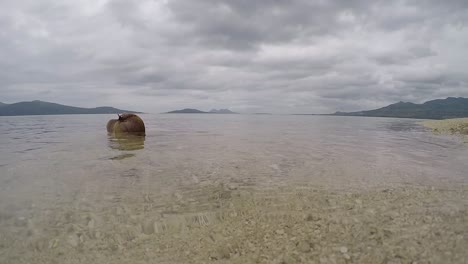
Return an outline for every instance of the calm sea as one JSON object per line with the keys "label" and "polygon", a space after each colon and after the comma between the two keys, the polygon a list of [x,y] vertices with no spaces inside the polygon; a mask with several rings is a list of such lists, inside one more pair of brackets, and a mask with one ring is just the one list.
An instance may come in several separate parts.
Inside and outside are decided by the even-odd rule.
{"label": "calm sea", "polygon": [[468,148],[458,137],[435,135],[417,123],[421,120],[382,118],[273,115],[202,115],[194,114],[160,115],[143,114],[147,129],[147,137],[127,140],[120,140],[108,136],[105,128],[106,122],[115,115],[77,115],[0,117],[0,207],[9,206],[20,207],[31,203],[46,204],[58,200],[68,202],[85,199],[97,204],[106,203],[105,197],[125,197],[140,196],[142,192],[161,196],[210,184],[222,184],[234,187],[272,188],[277,186],[306,185],[320,188],[335,189],[394,187],[404,185],[443,186],[454,186],[468,183]]}
{"label": "calm sea", "polygon": [[458,137],[435,135],[417,123],[421,120],[379,118],[273,115],[200,115],[196,114],[160,115],[143,114],[147,129],[146,138],[124,140],[107,136],[105,125],[115,115],[79,115],[0,117],[0,205],[23,199],[52,199],[74,195],[97,199],[106,194],[132,195],[142,190],[150,192],[171,192],[199,185],[216,183],[237,186],[267,187],[298,184],[334,189],[385,187],[401,185],[449,186],[468,183],[468,148]]}
{"label": "calm sea", "polygon": [[[435,135],[419,124],[420,120],[402,119],[319,116],[267,115],[199,115],[195,114],[159,115],[142,114],[147,130],[146,137],[117,139],[107,135],[105,123],[115,115],[87,115],[0,117],[0,259],[6,263],[80,263],[106,263],[111,260],[119,262],[153,263],[154,258],[168,256],[165,263],[186,263],[192,254],[202,260],[226,258],[244,253],[236,253],[228,244],[213,256],[209,244],[216,248],[220,243],[206,242],[207,237],[217,241],[223,241],[205,234],[199,227],[215,223],[215,219],[226,220],[218,231],[207,229],[215,237],[231,230],[243,231],[221,216],[214,217],[214,212],[227,209],[235,224],[237,213],[231,210],[231,191],[255,190],[275,192],[284,188],[307,187],[319,191],[332,192],[419,188],[451,189],[468,184],[468,147],[459,137]],[[384,199],[373,209],[355,212],[356,223],[374,210],[392,213],[392,217],[398,217],[400,210],[409,210],[417,221],[427,220],[426,209],[431,211],[439,196],[448,204],[453,215],[445,221],[463,217],[464,198],[459,198],[456,191],[448,198],[437,192],[433,193],[413,192],[408,204],[391,207]],[[307,204],[298,196],[297,210],[283,212],[273,219],[287,219],[312,204],[314,215],[324,209],[322,216],[309,219],[324,219],[318,231],[327,232],[328,241],[320,253],[326,255],[337,246],[330,223],[352,211],[353,206],[335,212],[327,195],[316,194]],[[255,210],[244,213],[268,211],[251,218],[266,216],[277,207],[276,203],[253,202]],[[246,216],[246,227],[239,239],[257,239],[247,228],[252,219]],[[273,225],[273,235],[284,237],[284,230]],[[177,227],[179,231],[160,233],[161,228],[169,229]],[[441,217],[445,217],[447,204],[441,204]],[[375,215],[373,222],[383,221],[383,226],[391,225]],[[463,228],[463,222],[456,222],[451,229]],[[270,228],[265,225],[255,228],[252,232]],[[185,260],[175,261],[183,251]],[[399,194],[392,201],[402,203]],[[461,254],[463,250],[455,248],[452,253]],[[268,248],[269,243],[263,242],[259,246]],[[448,240],[457,238],[447,233]],[[311,231],[298,231],[299,235]],[[428,198],[434,203],[425,203]],[[436,258],[443,255],[435,253]]]}

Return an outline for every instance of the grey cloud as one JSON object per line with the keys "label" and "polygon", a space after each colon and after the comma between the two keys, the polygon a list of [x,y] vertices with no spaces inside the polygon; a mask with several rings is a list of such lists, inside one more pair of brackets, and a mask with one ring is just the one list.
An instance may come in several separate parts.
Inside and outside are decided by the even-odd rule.
{"label": "grey cloud", "polygon": [[354,7],[347,4],[340,6],[328,1],[323,2],[307,1],[178,1],[170,1],[170,8],[177,20],[188,25],[192,28],[192,34],[195,43],[220,48],[245,50],[258,48],[261,43],[286,43],[303,38],[329,34],[333,32],[339,24],[336,18],[339,12]]}
{"label": "grey cloud", "polygon": [[408,1],[311,1],[303,0],[239,1],[125,0],[84,0],[69,2],[53,0],[4,0],[0,13],[0,101],[8,102],[37,99],[87,106],[108,105],[124,108],[140,107],[146,112],[161,112],[181,107],[224,108],[228,107],[238,111],[298,113],[348,111],[377,107],[400,100],[420,101],[447,96],[468,96],[468,76],[465,69],[468,41],[468,3],[462,0],[441,2],[434,0]]}

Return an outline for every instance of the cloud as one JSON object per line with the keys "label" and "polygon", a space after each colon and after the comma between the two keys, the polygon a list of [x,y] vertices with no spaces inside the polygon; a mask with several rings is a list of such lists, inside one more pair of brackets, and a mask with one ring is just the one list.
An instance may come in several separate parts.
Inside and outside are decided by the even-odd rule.
{"label": "cloud", "polygon": [[468,37],[468,3],[462,0],[441,2],[433,0],[407,1],[309,1],[303,0],[239,1],[125,0],[84,0],[68,2],[53,0],[3,0],[0,14],[0,101],[9,102],[39,99],[80,106],[112,105],[118,107],[153,112],[161,112],[183,107],[212,108],[228,108],[242,112],[266,112],[285,113],[350,111],[382,106],[401,100],[417,102],[449,96],[468,96],[468,76],[466,72]]}

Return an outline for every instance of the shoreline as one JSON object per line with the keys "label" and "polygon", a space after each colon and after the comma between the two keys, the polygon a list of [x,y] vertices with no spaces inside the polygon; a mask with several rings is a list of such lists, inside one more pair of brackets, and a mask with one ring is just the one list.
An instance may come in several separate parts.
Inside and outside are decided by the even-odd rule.
{"label": "shoreline", "polygon": [[422,121],[421,124],[426,127],[432,129],[433,132],[437,134],[446,134],[468,136],[468,118],[457,118],[453,119],[435,120],[430,120]]}

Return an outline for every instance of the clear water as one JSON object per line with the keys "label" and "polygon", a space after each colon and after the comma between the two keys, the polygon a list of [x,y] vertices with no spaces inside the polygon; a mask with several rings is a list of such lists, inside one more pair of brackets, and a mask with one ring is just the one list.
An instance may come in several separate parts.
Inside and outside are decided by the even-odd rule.
{"label": "clear water", "polygon": [[304,184],[329,188],[369,187],[408,184],[434,186],[459,184],[468,182],[468,149],[458,138],[435,135],[418,124],[419,120],[371,118],[308,116],[220,115],[142,115],[147,127],[147,137],[128,142],[109,137],[105,130],[106,121],[114,115],[27,116],[23,117],[2,117],[0,124],[0,166],[1,170],[0,185],[1,195],[12,195],[34,199],[52,195],[66,195],[76,191],[80,195],[114,193],[130,193],[134,190],[156,190],[173,191],[188,186],[207,183],[221,183],[264,187],[277,185]]}
{"label": "clear water", "polygon": [[[29,116],[19,117],[0,117],[0,221],[14,217],[22,219],[59,209],[96,213],[109,208],[139,208],[150,201],[152,210],[161,213],[175,211],[181,208],[168,206],[173,201],[182,199],[190,204],[190,211],[206,211],[215,206],[202,191],[208,186],[225,186],[229,189],[247,188],[272,189],[288,186],[306,186],[328,190],[354,190],[408,186],[434,186],[438,188],[448,188],[468,184],[468,147],[457,137],[435,135],[417,123],[421,120],[404,119],[275,115],[157,115],[143,114],[147,132],[146,137],[133,140],[120,140],[107,136],[105,125],[114,115]],[[53,248],[55,242],[49,242],[49,248]]]}

